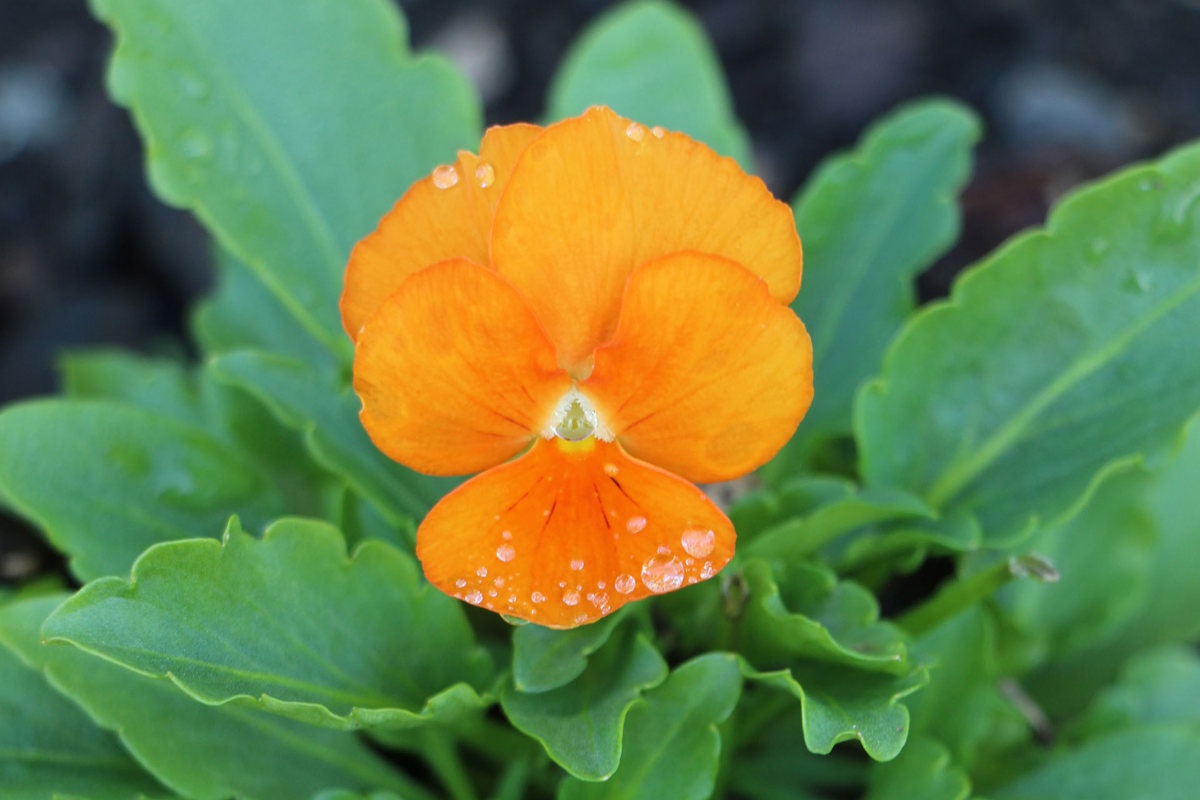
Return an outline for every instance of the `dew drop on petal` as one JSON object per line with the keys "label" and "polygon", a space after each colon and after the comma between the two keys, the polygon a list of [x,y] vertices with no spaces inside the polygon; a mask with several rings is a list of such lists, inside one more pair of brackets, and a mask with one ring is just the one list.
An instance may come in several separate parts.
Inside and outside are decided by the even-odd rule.
{"label": "dew drop on petal", "polygon": [[618,467],[614,464],[610,463],[606,463],[603,468],[605,474],[611,477],[618,475]]}
{"label": "dew drop on petal", "polygon": [[589,617],[586,613],[582,613],[577,615],[574,619],[575,624],[581,625],[589,621]]}
{"label": "dew drop on petal", "polygon": [[614,581],[614,588],[619,594],[626,595],[634,591],[636,587],[636,580],[634,576],[626,573],[618,576]]}
{"label": "dew drop on petal", "polygon": [[540,592],[534,591],[531,595],[531,601],[535,604],[539,604],[544,603],[546,599],[544,595]]}
{"label": "dew drop on petal", "polygon": [[450,165],[441,165],[434,169],[432,173],[432,181],[437,188],[442,189],[448,189],[454,186],[458,183],[459,176],[454,166]]}
{"label": "dew drop on petal", "polygon": [[605,592],[600,592],[588,598],[593,604],[599,608],[605,607],[608,603],[608,596]]}
{"label": "dew drop on petal", "polygon": [[488,597],[494,598],[498,596],[498,591],[494,589],[490,589],[488,593]]}
{"label": "dew drop on petal", "polygon": [[658,554],[646,561],[642,568],[642,581],[651,592],[660,593],[668,592],[678,588],[682,585],[684,577],[684,568],[679,559],[668,554]]}
{"label": "dew drop on petal", "polygon": [[511,531],[505,530],[500,534],[503,540],[508,541],[512,539],[512,535]]}
{"label": "dew drop on petal", "polygon": [[715,573],[712,563],[706,560],[702,566],[700,575],[702,579],[707,579],[712,577]]}
{"label": "dew drop on petal", "polygon": [[683,548],[690,556],[697,558],[703,558],[711,554],[715,547],[715,532],[710,529],[688,528],[682,533],[681,540]]}
{"label": "dew drop on petal", "polygon": [[468,582],[464,579],[460,578],[455,581],[456,588],[465,588]]}
{"label": "dew drop on petal", "polygon": [[575,559],[570,562],[570,569],[577,572],[583,570],[585,564],[583,560]]}
{"label": "dew drop on petal", "polygon": [[569,589],[564,592],[562,598],[563,603],[568,606],[575,606],[579,603],[580,597],[579,592],[573,589]]}
{"label": "dew drop on petal", "polygon": [[487,577],[488,572],[486,567],[482,566],[477,569],[476,573],[478,577]]}
{"label": "dew drop on petal", "polygon": [[474,176],[477,183],[480,188],[486,188],[492,185],[495,181],[495,169],[489,162],[483,161],[475,168]]}
{"label": "dew drop on petal", "polygon": [[503,588],[505,584],[505,578],[502,576],[497,576],[493,582],[495,586],[499,588]]}
{"label": "dew drop on petal", "polygon": [[641,531],[646,527],[647,522],[646,517],[636,516],[628,519],[626,523],[626,529],[631,533],[635,534]]}
{"label": "dew drop on petal", "polygon": [[656,138],[661,139],[665,136],[665,130],[660,126],[654,126],[651,130],[652,135]]}
{"label": "dew drop on petal", "polygon": [[607,585],[605,581],[598,581],[597,584],[597,588],[601,590],[605,589]]}
{"label": "dew drop on petal", "polygon": [[499,546],[496,551],[496,557],[503,562],[510,562],[515,558],[516,552],[514,547],[510,544],[505,543]]}
{"label": "dew drop on petal", "polygon": [[635,142],[642,142],[645,137],[646,129],[641,125],[636,122],[631,122],[626,129],[626,134],[628,138]]}
{"label": "dew drop on petal", "polygon": [[483,601],[483,596],[481,591],[477,590],[473,590],[466,594],[464,599],[469,603],[477,605]]}

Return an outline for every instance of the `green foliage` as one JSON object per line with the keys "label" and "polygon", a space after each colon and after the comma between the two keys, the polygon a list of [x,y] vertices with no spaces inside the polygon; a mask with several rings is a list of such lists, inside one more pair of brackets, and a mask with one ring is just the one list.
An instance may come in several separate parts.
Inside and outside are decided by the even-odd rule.
{"label": "green foliage", "polygon": [[114,29],[118,38],[108,79],[114,100],[129,108],[146,145],[149,179],[166,202],[195,211],[225,248],[250,268],[309,333],[340,354],[346,351],[336,304],[350,246],[371,230],[403,189],[438,162],[479,141],[479,104],[461,77],[441,58],[414,59],[407,51],[405,23],[384,0],[363,0],[350,4],[327,0],[249,5],[230,0],[188,4],[163,0],[93,0],[94,12]]}
{"label": "green foliage", "polygon": [[740,694],[742,680],[737,659],[729,654],[711,653],[690,661],[677,668],[664,683],[644,694],[644,703],[634,707],[628,714],[625,747],[628,753],[621,761],[619,769],[605,783],[589,783],[574,779],[566,780],[558,793],[559,800],[599,800],[673,798],[701,800],[711,795],[722,743],[716,726],[731,714]]}
{"label": "green foliage", "polygon": [[[96,800],[130,800],[140,796],[165,797],[168,793],[137,765],[112,734],[95,727],[81,710],[50,687],[43,676],[20,660],[12,649],[0,646],[0,783],[8,800],[42,800],[54,794],[85,793]],[[77,765],[73,770],[62,769],[65,764]]]}
{"label": "green foliage", "polygon": [[389,768],[352,735],[268,716],[235,706],[208,706],[194,701],[167,680],[149,678],[98,659],[72,647],[40,645],[38,628],[64,597],[60,595],[29,600],[0,609],[0,640],[24,661],[45,673],[51,685],[83,709],[102,728],[114,731],[134,758],[161,782],[184,797],[217,800],[233,796],[263,800],[293,800],[332,786],[359,788],[382,786],[404,794],[409,781]]}
{"label": "green foliage", "polygon": [[969,175],[971,150],[981,131],[974,113],[948,100],[932,100],[898,109],[870,128],[854,151],[825,160],[792,202],[805,253],[802,290],[792,305],[812,335],[815,394],[812,405],[796,437],[761,473],[772,483],[795,473],[816,455],[816,449],[827,438],[851,433],[851,404],[857,388],[875,371],[884,351],[914,306],[914,278],[953,245],[959,229],[959,213],[954,199]]}
{"label": "green foliage", "polygon": [[[0,585],[0,794],[7,798],[227,800],[583,800],[587,798],[1037,800],[1192,796],[1200,762],[1200,494],[1200,389],[1200,145],[1102,180],[1063,199],[1044,229],[1023,234],[965,273],[948,300],[914,312],[914,278],[952,246],[979,122],[952,100],[925,100],[897,109],[820,167],[793,203],[807,264],[795,308],[813,336],[816,401],[795,437],[730,510],[739,552],[720,576],[568,631],[518,626],[449,598],[424,583],[411,550],[418,522],[459,481],[416,474],[382,456],[362,428],[337,308],[347,254],[412,181],[479,140],[481,112],[464,79],[441,57],[413,57],[395,4],[377,0],[264,3],[92,0],[117,37],[109,85],[144,137],[151,183],[166,201],[191,210],[213,233],[218,286],[190,320],[201,362],[100,351],[63,358],[64,395],[0,410],[0,502],[35,524],[85,585],[72,595],[55,569],[18,588]],[[748,165],[750,149],[710,42],[695,18],[677,4],[637,0],[602,14],[571,49],[547,99],[551,120],[603,102],[644,123],[686,132]]]}
{"label": "green foliage", "polygon": [[459,604],[439,592],[420,586],[414,562],[386,544],[368,541],[349,559],[340,532],[323,523],[288,518],[272,525],[259,542],[231,523],[221,543],[210,539],[165,543],[149,550],[135,563],[131,581],[108,577],[89,584],[54,613],[43,626],[42,637],[51,642],[67,642],[145,675],[168,678],[195,699],[212,706],[235,702],[313,724],[343,729],[416,726],[428,720],[459,716],[482,705],[472,686],[480,687],[490,668],[486,654],[476,647]]}
{"label": "green foliage", "polygon": [[625,629],[594,654],[583,672],[571,682],[556,689],[533,694],[519,691],[511,683],[502,691],[501,702],[504,712],[515,727],[541,742],[550,756],[573,776],[586,780],[606,780],[617,770],[622,754],[622,734],[626,716],[643,691],[661,683],[667,674],[667,668],[657,649],[642,636]]}
{"label": "green foliage", "polygon": [[684,132],[750,168],[750,146],[744,130],[734,115],[725,79],[715,52],[704,30],[691,15],[675,5],[657,0],[640,0],[619,6],[596,20],[568,52],[549,91],[547,116],[553,120],[575,115],[596,104],[606,105],[625,116],[645,124]]}
{"label": "green foliage", "polygon": [[1200,204],[1195,187],[1200,178],[1200,147],[1178,151],[1158,164],[1133,168],[1070,196],[1053,213],[1045,229],[1020,236],[958,281],[951,299],[914,317],[889,350],[882,375],[859,396],[855,417],[867,485],[904,486],[936,507],[968,511],[979,517],[989,541],[1011,541],[1027,533],[1037,520],[1053,521],[1072,510],[1107,469],[1167,444],[1200,406],[1200,375],[1192,352],[1178,344],[1200,338]]}
{"label": "green foliage", "polygon": [[[45,532],[50,541],[69,555],[72,572],[81,579],[126,573],[137,555],[152,544],[177,539],[217,535],[231,513],[238,513],[255,527],[283,511],[282,500],[261,475],[246,465],[237,450],[215,439],[202,429],[150,411],[108,401],[48,399],[12,406],[0,413],[0,492],[11,506]],[[63,487],[70,487],[71,503],[63,502]]]}

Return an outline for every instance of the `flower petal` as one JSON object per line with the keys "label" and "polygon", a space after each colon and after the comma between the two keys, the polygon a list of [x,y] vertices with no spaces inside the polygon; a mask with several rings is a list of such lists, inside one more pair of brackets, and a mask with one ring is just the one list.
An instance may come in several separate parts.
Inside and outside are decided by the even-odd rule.
{"label": "flower petal", "polygon": [[559,363],[581,374],[593,349],[607,339],[615,326],[626,278],[641,263],[681,250],[708,252],[732,259],[764,278],[777,300],[790,303],[799,288],[803,260],[791,209],[774,199],[761,181],[744,173],[737,164],[684,135],[647,129],[597,106],[581,116],[552,125],[523,151],[495,214],[491,246],[492,264],[525,295],[559,351]]}
{"label": "flower petal", "polygon": [[739,477],[764,463],[790,439],[812,399],[811,341],[802,323],[789,308],[772,297],[761,279],[734,263],[714,256],[695,253],[677,253],[642,266],[630,276],[614,338],[596,351],[594,373],[579,388],[592,402],[601,418],[631,454],[699,483]]}
{"label": "flower petal", "polygon": [[359,335],[354,366],[354,388],[363,403],[361,421],[377,447],[392,458],[422,472],[441,475],[470,473],[491,467],[519,453],[546,424],[556,402],[570,389],[571,381],[556,364],[553,348],[520,295],[498,273],[460,258],[436,264],[415,273],[377,309]]}
{"label": "flower petal", "polygon": [[474,604],[554,628],[567,628],[591,622],[633,600],[707,579],[721,569],[733,555],[736,534],[728,518],[696,487],[667,472],[629,457],[616,445],[591,438],[580,442],[539,439],[528,453],[472,479],[441,499],[418,529],[417,552],[429,580],[441,590]]}
{"label": "flower petal", "polygon": [[453,258],[465,258],[487,266],[493,211],[521,151],[542,129],[535,125],[518,124],[489,128],[482,140],[479,157],[462,150],[450,173],[445,166],[415,183],[382,220],[377,230],[359,242],[351,253],[341,305],[343,324],[351,339],[356,340],[360,329],[380,303],[401,285],[406,276],[428,265]]}

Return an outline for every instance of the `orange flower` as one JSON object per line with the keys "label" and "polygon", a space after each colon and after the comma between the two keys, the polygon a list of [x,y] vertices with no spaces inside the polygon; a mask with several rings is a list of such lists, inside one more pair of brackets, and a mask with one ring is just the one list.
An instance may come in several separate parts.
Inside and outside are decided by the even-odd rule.
{"label": "orange flower", "polygon": [[790,210],[732,162],[682,134],[647,128],[599,107],[546,128],[517,124],[488,129],[478,155],[467,153],[415,184],[351,255],[341,307],[345,328],[356,342],[354,386],[363,404],[362,423],[381,451],[414,469],[439,476],[484,471],[439,501],[419,527],[417,552],[429,580],[443,591],[473,604],[555,628],[589,623],[630,601],[710,578],[732,558],[736,533],[727,517],[692,483],[737,478],[765,462],[790,438],[811,401],[811,342],[788,305],[799,289],[803,257]]}

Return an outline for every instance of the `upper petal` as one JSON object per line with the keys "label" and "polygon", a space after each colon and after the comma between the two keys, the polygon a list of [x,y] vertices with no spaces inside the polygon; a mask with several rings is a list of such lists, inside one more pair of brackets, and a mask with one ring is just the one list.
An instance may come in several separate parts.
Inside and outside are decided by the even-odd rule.
{"label": "upper petal", "polygon": [[361,421],[377,447],[390,457],[420,472],[444,475],[477,472],[517,455],[544,426],[557,400],[571,388],[570,378],[557,366],[553,348],[522,298],[500,275],[486,268],[462,259],[435,264],[414,274],[380,305],[359,334],[354,365],[354,387],[363,404]]}
{"label": "upper petal", "polygon": [[772,297],[761,279],[735,263],[714,256],[695,253],[677,253],[639,267],[629,280],[613,340],[596,350],[594,373],[581,386],[606,424],[631,454],[697,482],[733,479],[763,464],[789,440],[812,399],[812,353],[809,335],[793,311]]}
{"label": "upper petal", "polygon": [[671,590],[709,578],[722,568],[733,555],[736,534],[728,518],[696,487],[660,469],[628,457],[618,445],[590,439],[576,443],[539,439],[527,454],[473,478],[439,501],[418,529],[417,551],[427,578],[441,590],[479,606],[559,629],[589,623],[633,600]]}
{"label": "upper petal", "polygon": [[584,363],[594,348],[607,339],[615,325],[626,279],[635,266],[681,249],[708,252],[732,259],[764,278],[773,296],[786,303],[794,297],[800,285],[802,254],[791,210],[773,198],[760,179],[746,175],[735,163],[682,134],[647,129],[598,106],[582,115],[550,126],[524,149],[496,212],[491,241],[492,264],[525,295],[559,351],[560,363],[570,368]]}
{"label": "upper petal", "polygon": [[416,182],[381,221],[377,230],[359,242],[351,253],[341,305],[343,324],[350,337],[356,341],[360,329],[380,303],[401,285],[404,279],[418,269],[443,260],[459,257],[487,266],[493,211],[521,151],[542,129],[535,125],[518,124],[490,128],[483,137],[479,156],[461,150],[457,161]]}

